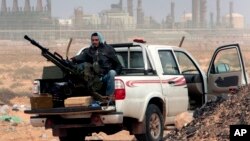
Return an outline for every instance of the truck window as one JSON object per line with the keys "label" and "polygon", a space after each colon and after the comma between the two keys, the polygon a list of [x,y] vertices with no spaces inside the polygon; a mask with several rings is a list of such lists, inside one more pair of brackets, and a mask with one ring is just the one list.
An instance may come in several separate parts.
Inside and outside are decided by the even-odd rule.
{"label": "truck window", "polygon": [[[131,51],[130,54],[130,68],[142,68],[142,69],[144,68],[144,64],[143,59],[142,52],[138,51]],[[119,56],[119,58],[118,58],[122,65],[125,65],[122,67],[127,68],[128,68],[129,64],[128,66],[128,53],[126,52],[117,52],[117,56]]]}
{"label": "truck window", "polygon": [[230,49],[227,49],[220,52],[216,55],[216,58],[213,65],[213,69],[211,69],[211,73],[217,74],[222,73],[227,73],[231,72],[240,71],[241,69],[240,61],[237,53],[237,50],[234,48]]}
{"label": "truck window", "polygon": [[178,51],[175,52],[178,62],[179,62],[180,69],[182,74],[199,74],[199,72],[197,68],[193,62],[190,58],[191,57],[188,57],[186,53]]}
{"label": "truck window", "polygon": [[172,51],[168,50],[159,50],[159,55],[161,62],[164,76],[165,75],[175,75],[179,74],[179,72],[176,61],[175,61]]}

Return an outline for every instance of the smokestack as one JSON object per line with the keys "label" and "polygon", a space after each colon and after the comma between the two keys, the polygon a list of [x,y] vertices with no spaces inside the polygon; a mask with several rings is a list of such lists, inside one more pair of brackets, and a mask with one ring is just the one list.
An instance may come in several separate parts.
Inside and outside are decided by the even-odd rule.
{"label": "smokestack", "polygon": [[214,26],[214,17],[213,19],[214,15],[211,11],[210,16],[210,27],[213,28]]}
{"label": "smokestack", "polygon": [[122,0],[120,0],[119,5],[120,10],[122,11],[123,7],[123,5]]}
{"label": "smokestack", "polygon": [[171,3],[171,15],[172,23],[176,22],[175,21],[175,4],[172,0]]}
{"label": "smokestack", "polygon": [[229,20],[230,24],[230,27],[233,27],[233,2],[231,0],[230,2],[229,12],[230,16],[230,22]]}
{"label": "smokestack", "polygon": [[39,12],[43,11],[42,0],[37,0],[37,2],[36,11],[40,11]]}
{"label": "smokestack", "polygon": [[31,10],[30,4],[30,0],[25,0],[24,11],[26,12],[30,12]]}
{"label": "smokestack", "polygon": [[217,11],[217,18],[216,22],[217,26],[220,26],[220,18],[221,20],[220,13],[220,0],[217,0],[217,5],[216,3]]}
{"label": "smokestack", "polygon": [[140,0],[138,0],[137,11],[137,24],[142,25],[144,22],[143,18],[144,20],[144,15],[142,11],[142,1]]}
{"label": "smokestack", "polygon": [[192,0],[192,19],[193,27],[198,27],[199,21],[199,0]]}
{"label": "smokestack", "polygon": [[127,10],[129,14],[129,16],[133,16],[133,0],[127,0]]}
{"label": "smokestack", "polygon": [[47,8],[50,18],[51,16],[51,0],[47,0]]}
{"label": "smokestack", "polygon": [[1,7],[1,13],[7,13],[7,9],[6,0],[2,0]]}
{"label": "smokestack", "polygon": [[48,11],[51,11],[51,0],[47,0],[47,7]]}
{"label": "smokestack", "polygon": [[13,4],[12,11],[14,12],[18,12],[19,10],[18,4],[17,0],[13,0]]}
{"label": "smokestack", "polygon": [[205,27],[206,25],[206,13],[207,9],[206,4],[206,0],[200,0],[200,27]]}

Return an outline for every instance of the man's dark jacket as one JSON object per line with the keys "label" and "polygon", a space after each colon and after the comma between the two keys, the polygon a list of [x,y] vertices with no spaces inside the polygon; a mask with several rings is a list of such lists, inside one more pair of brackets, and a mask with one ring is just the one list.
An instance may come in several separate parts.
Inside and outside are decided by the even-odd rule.
{"label": "man's dark jacket", "polygon": [[81,54],[72,58],[73,62],[80,64],[79,63],[87,62],[92,64],[96,61],[97,61],[101,69],[103,74],[107,74],[109,70],[113,69],[114,70],[115,70],[118,75],[121,73],[122,69],[122,67],[116,55],[114,48],[108,45],[100,43],[99,47],[90,46],[90,47],[83,50]]}

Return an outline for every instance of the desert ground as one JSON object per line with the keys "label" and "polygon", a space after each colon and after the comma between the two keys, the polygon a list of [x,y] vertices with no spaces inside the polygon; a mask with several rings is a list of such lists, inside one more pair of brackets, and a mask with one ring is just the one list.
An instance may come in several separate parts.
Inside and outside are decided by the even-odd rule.
{"label": "desert ground", "polygon": [[[1,108],[4,105],[8,105],[9,107],[7,111],[7,116],[16,116],[22,121],[19,123],[15,123],[7,121],[0,121],[0,141],[20,141],[24,140],[29,141],[56,141],[59,139],[52,137],[51,130],[46,130],[43,128],[35,128],[30,125],[29,120],[29,115],[24,114],[22,108],[18,110],[12,110],[14,104],[22,107],[29,107],[29,98],[32,94],[32,86],[33,80],[41,77],[43,66],[53,65],[41,56],[39,49],[31,45],[27,42],[23,41],[5,41],[0,41],[0,105]],[[205,72],[208,66],[211,56],[215,48],[225,43],[209,42],[199,42],[195,43],[186,41],[188,42],[184,42],[183,47],[192,53],[192,54],[198,61],[201,65]],[[128,131],[124,130],[116,134],[108,136],[104,133],[93,133],[92,137],[86,139],[92,140],[92,139],[115,140],[135,140],[134,136],[129,135]],[[63,41],[53,41],[49,42],[45,41],[40,41],[40,43],[54,52],[55,51],[61,54],[65,57],[65,53],[68,41],[67,40]],[[250,45],[242,44],[241,47],[247,70],[248,72],[250,65],[248,61],[250,59],[249,50]],[[72,57],[81,47],[88,45],[81,41],[73,42],[71,46],[70,53],[69,57]],[[182,137],[178,138],[170,138],[170,137],[175,135],[173,132],[169,138],[168,136],[169,131],[165,131],[166,140],[174,139],[175,140],[183,139]],[[202,138],[195,136],[194,140],[199,140]],[[178,42],[173,42],[172,45],[178,45]],[[217,140],[213,135],[212,140]]]}

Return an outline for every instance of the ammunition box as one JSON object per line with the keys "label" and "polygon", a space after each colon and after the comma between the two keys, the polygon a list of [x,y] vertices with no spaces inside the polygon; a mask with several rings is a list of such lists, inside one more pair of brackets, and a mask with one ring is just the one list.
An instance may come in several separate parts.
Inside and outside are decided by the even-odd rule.
{"label": "ammunition box", "polygon": [[64,103],[65,107],[69,107],[82,106],[89,106],[92,102],[93,100],[91,96],[84,96],[82,97],[73,97],[65,99]]}
{"label": "ammunition box", "polygon": [[53,108],[52,96],[41,96],[37,97],[30,97],[31,109],[46,109]]}

